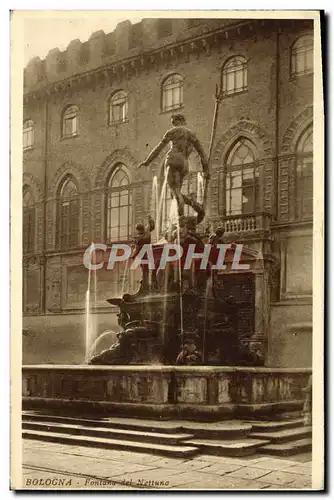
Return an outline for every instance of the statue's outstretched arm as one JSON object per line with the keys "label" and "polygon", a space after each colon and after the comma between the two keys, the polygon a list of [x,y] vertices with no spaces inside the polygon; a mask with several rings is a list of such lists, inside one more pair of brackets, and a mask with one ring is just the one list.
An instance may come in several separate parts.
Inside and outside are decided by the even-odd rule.
{"label": "statue's outstretched arm", "polygon": [[168,132],[167,132],[159,143],[150,153],[146,159],[143,163],[144,165],[148,165],[159,155],[162,150],[166,147],[170,140]]}

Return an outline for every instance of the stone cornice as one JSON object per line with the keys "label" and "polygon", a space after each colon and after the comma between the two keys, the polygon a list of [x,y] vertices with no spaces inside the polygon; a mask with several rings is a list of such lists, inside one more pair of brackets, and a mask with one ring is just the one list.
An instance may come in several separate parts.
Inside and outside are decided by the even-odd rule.
{"label": "stone cornice", "polygon": [[221,48],[222,44],[231,42],[235,37],[256,36],[259,28],[265,31],[265,27],[277,22],[281,23],[283,21],[270,19],[269,20],[247,19],[230,25],[222,26],[214,30],[208,31],[195,36],[190,36],[182,40],[175,40],[165,45],[161,44],[145,51],[138,50],[136,54],[121,58],[114,57],[107,63],[90,70],[52,82],[43,85],[43,83],[37,84],[35,89],[24,94],[24,105],[32,100],[51,97],[50,96],[83,88],[119,84],[123,81],[137,76],[141,73],[156,69],[173,67],[181,61],[187,61],[192,54],[198,57],[201,53],[205,53],[209,56],[212,49]]}

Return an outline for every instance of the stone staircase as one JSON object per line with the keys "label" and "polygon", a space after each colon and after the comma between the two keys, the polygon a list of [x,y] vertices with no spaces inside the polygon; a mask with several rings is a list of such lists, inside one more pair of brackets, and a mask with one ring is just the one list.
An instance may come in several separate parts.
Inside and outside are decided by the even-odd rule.
{"label": "stone staircase", "polygon": [[282,455],[287,456],[302,452],[311,450],[312,444],[312,426],[303,426],[303,419],[301,418],[292,421],[282,422],[254,422],[252,431],[249,436],[255,439],[264,439],[269,441],[269,444],[263,445],[259,448],[259,452],[272,455]]}
{"label": "stone staircase", "polygon": [[213,422],[198,422],[182,420],[161,420],[161,421],[125,418],[97,418],[50,414],[34,411],[24,411],[22,417],[22,438],[85,446],[124,450],[167,456],[189,458],[202,453],[225,456],[244,456],[256,453],[290,456],[294,454],[311,450],[311,427],[303,426],[303,419],[299,417],[291,417],[287,420],[267,421],[246,421],[237,420]]}

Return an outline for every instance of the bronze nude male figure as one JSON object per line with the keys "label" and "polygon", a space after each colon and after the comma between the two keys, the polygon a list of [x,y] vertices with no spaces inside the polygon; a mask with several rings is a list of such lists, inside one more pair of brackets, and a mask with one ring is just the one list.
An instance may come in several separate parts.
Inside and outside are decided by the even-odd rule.
{"label": "bronze nude male figure", "polygon": [[192,206],[194,201],[191,198],[184,195],[181,192],[184,179],[189,171],[189,165],[188,160],[190,155],[194,150],[199,154],[203,170],[204,179],[209,180],[208,159],[201,144],[194,133],[186,127],[186,120],[184,116],[180,114],[172,115],[171,120],[173,127],[167,131],[160,142],[150,153],[144,162],[138,166],[148,166],[170,142],[170,148],[167,153],[164,164],[165,172],[168,171],[167,178],[167,182],[173,196],[177,201],[179,217],[184,215],[184,204]]}

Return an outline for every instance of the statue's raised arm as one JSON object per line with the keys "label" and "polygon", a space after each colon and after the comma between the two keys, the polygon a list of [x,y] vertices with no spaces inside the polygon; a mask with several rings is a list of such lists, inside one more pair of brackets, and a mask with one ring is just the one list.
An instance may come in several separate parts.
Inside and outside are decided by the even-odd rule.
{"label": "statue's raised arm", "polygon": [[139,166],[148,166],[161,152],[167,145],[170,142],[169,131],[167,131],[162,139],[154,149],[150,152],[148,156]]}

